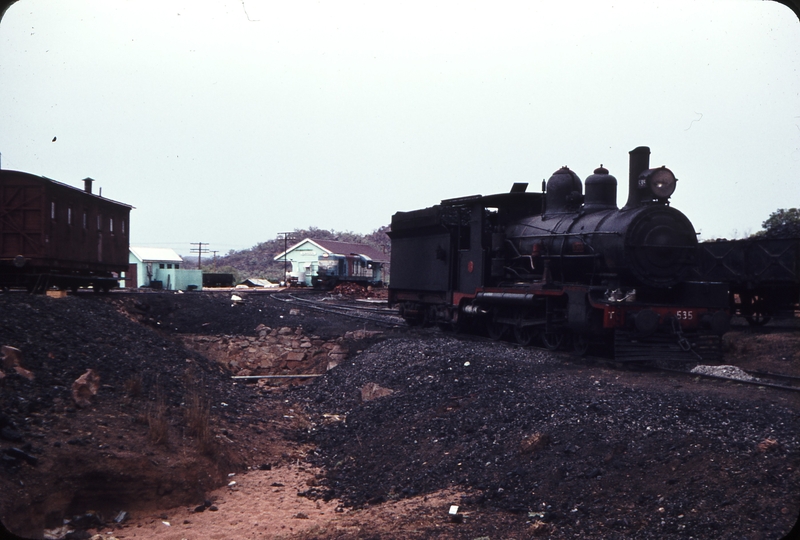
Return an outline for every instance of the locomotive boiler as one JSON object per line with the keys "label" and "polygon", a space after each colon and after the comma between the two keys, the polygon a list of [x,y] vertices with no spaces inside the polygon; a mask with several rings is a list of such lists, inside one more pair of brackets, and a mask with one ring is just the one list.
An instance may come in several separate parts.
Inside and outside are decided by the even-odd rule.
{"label": "locomotive boiler", "polygon": [[728,328],[727,288],[724,284],[689,280],[697,263],[697,237],[689,218],[668,204],[678,180],[668,167],[649,167],[650,148],[640,147],[630,152],[629,195],[624,208],[616,207],[617,180],[601,166],[584,182],[565,166],[553,174],[540,193],[527,193],[527,184],[515,184],[510,193],[449,199],[427,209],[396,213],[392,220],[392,277],[389,289],[389,305],[397,305],[408,324],[435,324],[465,328],[483,328],[493,339],[511,337],[524,346],[538,339],[551,350],[570,344],[581,354],[593,343],[613,349],[615,358],[624,361],[679,359],[690,361],[719,359],[721,337]]}

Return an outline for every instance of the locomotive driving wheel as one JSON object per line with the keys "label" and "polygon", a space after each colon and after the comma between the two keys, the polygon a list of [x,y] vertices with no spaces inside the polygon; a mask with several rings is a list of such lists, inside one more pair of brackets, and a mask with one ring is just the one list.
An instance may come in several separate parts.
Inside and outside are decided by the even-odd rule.
{"label": "locomotive driving wheel", "polygon": [[500,340],[504,338],[507,333],[508,328],[505,324],[498,322],[495,318],[491,318],[493,319],[488,320],[486,325],[487,331],[488,336],[493,340]]}
{"label": "locomotive driving wheel", "polygon": [[564,333],[560,332],[543,332],[542,335],[542,341],[545,348],[549,350],[554,351],[560,348],[564,341]]}
{"label": "locomotive driving wheel", "polygon": [[533,341],[536,335],[536,332],[532,326],[514,326],[514,334],[515,340],[519,345],[526,346],[530,345]]}

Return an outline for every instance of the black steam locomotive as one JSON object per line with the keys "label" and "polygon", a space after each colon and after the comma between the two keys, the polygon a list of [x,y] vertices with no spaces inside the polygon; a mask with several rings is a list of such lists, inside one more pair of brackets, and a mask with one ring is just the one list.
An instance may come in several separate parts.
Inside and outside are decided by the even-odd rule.
{"label": "black steam locomotive", "polygon": [[667,167],[649,168],[649,147],[639,147],[630,152],[629,197],[626,205],[618,210],[616,203],[617,180],[601,167],[585,180],[585,196],[578,176],[566,167],[556,171],[543,188],[543,193],[527,193],[527,184],[514,184],[510,193],[449,199],[427,209],[397,213],[392,217],[390,305],[398,306],[408,324],[436,324],[466,329],[480,327],[493,338],[511,337],[524,346],[538,339],[550,350],[570,345],[583,354],[592,343],[610,347],[619,361],[681,360],[708,361],[720,359],[721,338],[729,326],[728,293],[726,284],[688,280],[697,262],[697,237],[691,221],[668,203],[678,181]]}

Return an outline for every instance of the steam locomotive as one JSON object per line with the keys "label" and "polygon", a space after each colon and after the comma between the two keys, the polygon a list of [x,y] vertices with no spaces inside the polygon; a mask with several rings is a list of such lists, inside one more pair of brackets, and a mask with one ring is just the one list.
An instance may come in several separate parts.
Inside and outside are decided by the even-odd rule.
{"label": "steam locomotive", "polygon": [[393,215],[390,237],[392,242],[389,305],[396,306],[409,325],[434,324],[462,329],[480,329],[495,339],[512,338],[524,346],[539,340],[546,347],[553,350],[571,345],[580,354],[596,344],[611,349],[617,361],[713,361],[721,358],[721,337],[729,327],[728,288],[724,283],[689,280],[697,262],[697,237],[691,221],[668,203],[678,180],[667,167],[649,168],[650,148],[640,146],[630,152],[629,199],[621,210],[616,205],[617,180],[602,166],[585,180],[585,195],[580,178],[566,166],[555,172],[542,188],[542,193],[527,192],[527,184],[514,184],[510,193],[449,199],[432,207]]}

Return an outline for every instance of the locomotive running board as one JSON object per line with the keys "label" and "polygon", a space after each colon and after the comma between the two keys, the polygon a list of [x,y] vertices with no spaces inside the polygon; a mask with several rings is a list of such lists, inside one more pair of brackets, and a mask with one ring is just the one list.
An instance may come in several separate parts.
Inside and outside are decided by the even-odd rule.
{"label": "locomotive running board", "polygon": [[722,360],[721,345],[721,337],[711,334],[701,334],[688,337],[691,349],[687,351],[681,347],[676,336],[672,334],[655,334],[644,339],[638,338],[634,332],[616,331],[614,338],[614,359],[619,362],[650,362],[654,361],[701,362],[717,362]]}

